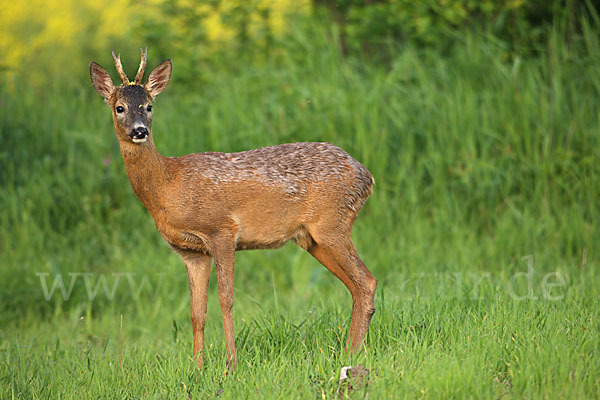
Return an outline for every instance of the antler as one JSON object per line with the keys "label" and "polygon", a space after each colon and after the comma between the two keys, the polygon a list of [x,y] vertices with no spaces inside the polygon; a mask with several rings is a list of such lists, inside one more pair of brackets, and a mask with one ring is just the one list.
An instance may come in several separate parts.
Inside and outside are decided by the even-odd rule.
{"label": "antler", "polygon": [[120,58],[120,52],[118,56],[116,56],[114,51],[112,51],[112,55],[114,60],[117,71],[122,81],[123,85],[127,85],[130,83],[123,69],[123,67]]}
{"label": "antler", "polygon": [[134,83],[137,85],[141,85],[146,65],[147,59],[147,45],[145,51],[144,50],[140,48],[141,55],[141,59],[139,68],[136,75]]}

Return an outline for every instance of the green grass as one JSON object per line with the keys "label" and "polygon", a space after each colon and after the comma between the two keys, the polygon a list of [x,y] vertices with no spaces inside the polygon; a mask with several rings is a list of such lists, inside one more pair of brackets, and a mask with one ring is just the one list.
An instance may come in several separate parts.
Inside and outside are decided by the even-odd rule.
{"label": "green grass", "polygon": [[[167,156],[202,151],[235,151],[291,141],[329,141],[342,147],[368,167],[376,178],[375,192],[359,216],[353,234],[357,248],[379,282],[375,313],[364,352],[354,357],[343,354],[351,304],[344,286],[307,254],[290,244],[278,250],[237,253],[234,310],[240,368],[226,376],[224,343],[214,275],[211,279],[204,370],[198,372],[192,359],[187,279],[183,265],[161,240],[152,221],[129,187],[114,135],[109,112],[84,75],[76,82],[50,84],[41,91],[18,79],[7,78],[0,95],[0,398],[104,397],[337,398],[337,377],[342,366],[362,364],[372,371],[369,385],[349,397],[392,398],[598,397],[600,392],[599,291],[599,255],[600,143],[599,136],[600,82],[598,30],[591,29],[568,44],[556,31],[549,34],[547,47],[529,58],[510,57],[496,40],[475,35],[462,37],[446,55],[407,46],[393,52],[389,65],[374,65],[366,60],[342,58],[323,31],[297,31],[283,50],[266,60],[235,69],[208,71],[198,90],[189,90],[185,81],[176,81],[156,100],[153,131],[158,149]],[[92,290],[103,276],[111,287],[121,273],[113,296],[101,291],[90,301],[83,274],[77,277],[68,301],[57,292],[46,301],[38,273],[46,273],[49,285],[60,274],[68,285],[70,273],[85,273]],[[123,354],[121,367],[119,333],[121,314],[123,318]],[[153,286],[130,291],[127,275],[137,289],[144,279]],[[110,66],[108,53],[95,61]]]}
{"label": "green grass", "polygon": [[[213,397],[222,389],[224,398],[334,397],[338,389],[337,378],[341,366],[359,363],[372,370],[367,393],[373,398],[432,397],[494,397],[515,395],[521,397],[596,397],[598,380],[597,310],[591,311],[596,300],[584,300],[570,288],[564,301],[515,302],[511,297],[502,294],[481,300],[436,298],[399,301],[378,298],[379,311],[373,321],[365,352],[352,361],[342,351],[348,302],[339,303],[330,298],[314,300],[293,296],[289,299],[255,305],[240,290],[237,294],[237,339],[240,361],[238,369],[227,377],[218,312],[211,311],[207,331],[206,367],[201,373],[196,369],[190,353],[190,324],[187,320],[183,296],[174,312],[160,307],[158,312],[150,306],[135,313],[125,311],[123,365],[119,367],[119,315],[103,313],[88,320],[84,310],[82,319],[76,312],[39,324],[28,322],[29,329],[17,328],[3,332],[2,369],[12,373],[3,379],[3,396],[14,394],[24,398],[70,396],[84,393],[88,397],[186,397]],[[210,310],[219,309],[212,300]],[[335,290],[334,298],[342,298]]]}

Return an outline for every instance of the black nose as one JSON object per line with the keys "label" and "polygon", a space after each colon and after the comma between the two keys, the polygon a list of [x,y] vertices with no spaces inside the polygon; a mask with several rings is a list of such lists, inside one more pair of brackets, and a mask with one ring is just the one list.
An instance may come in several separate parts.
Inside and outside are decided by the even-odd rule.
{"label": "black nose", "polygon": [[134,139],[141,139],[145,138],[148,134],[148,132],[147,128],[142,126],[143,127],[137,127],[131,131],[130,135],[129,136]]}

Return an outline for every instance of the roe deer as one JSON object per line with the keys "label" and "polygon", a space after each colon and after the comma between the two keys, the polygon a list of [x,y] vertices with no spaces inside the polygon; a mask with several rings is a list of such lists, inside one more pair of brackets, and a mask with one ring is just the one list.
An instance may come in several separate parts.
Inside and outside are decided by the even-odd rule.
{"label": "roe deer", "polygon": [[374,311],[374,297],[377,281],[360,258],[351,239],[351,229],[359,211],[371,193],[374,181],[368,169],[339,148],[327,143],[295,143],[278,145],[236,153],[207,152],[177,157],[164,157],[156,150],[151,129],[153,99],[164,90],[170,79],[172,65],[170,60],[163,61],[150,74],[146,83],[142,84],[148,49],[141,54],[141,62],[134,81],[130,83],[123,69],[119,56],[112,55],[123,85],[116,87],[107,71],[93,61],[89,67],[93,86],[111,108],[115,130],[128,177],[134,192],[152,216],[161,235],[185,262],[189,279],[195,360],[202,367],[203,337],[211,263],[214,258],[218,282],[218,296],[223,317],[228,367],[234,368],[237,363],[232,312],[234,260],[236,250],[276,248],[291,240],[307,251],[345,284],[352,296],[352,316],[345,351],[359,349],[367,331]]}

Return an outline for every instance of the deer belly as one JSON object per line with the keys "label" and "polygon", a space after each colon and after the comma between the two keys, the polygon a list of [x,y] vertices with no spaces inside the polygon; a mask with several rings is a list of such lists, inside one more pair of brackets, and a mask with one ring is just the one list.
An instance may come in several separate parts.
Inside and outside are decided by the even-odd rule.
{"label": "deer belly", "polygon": [[281,225],[245,225],[239,224],[238,231],[236,237],[236,250],[255,249],[269,249],[281,247],[283,245],[288,241],[296,236],[297,229],[291,229],[288,227]]}

